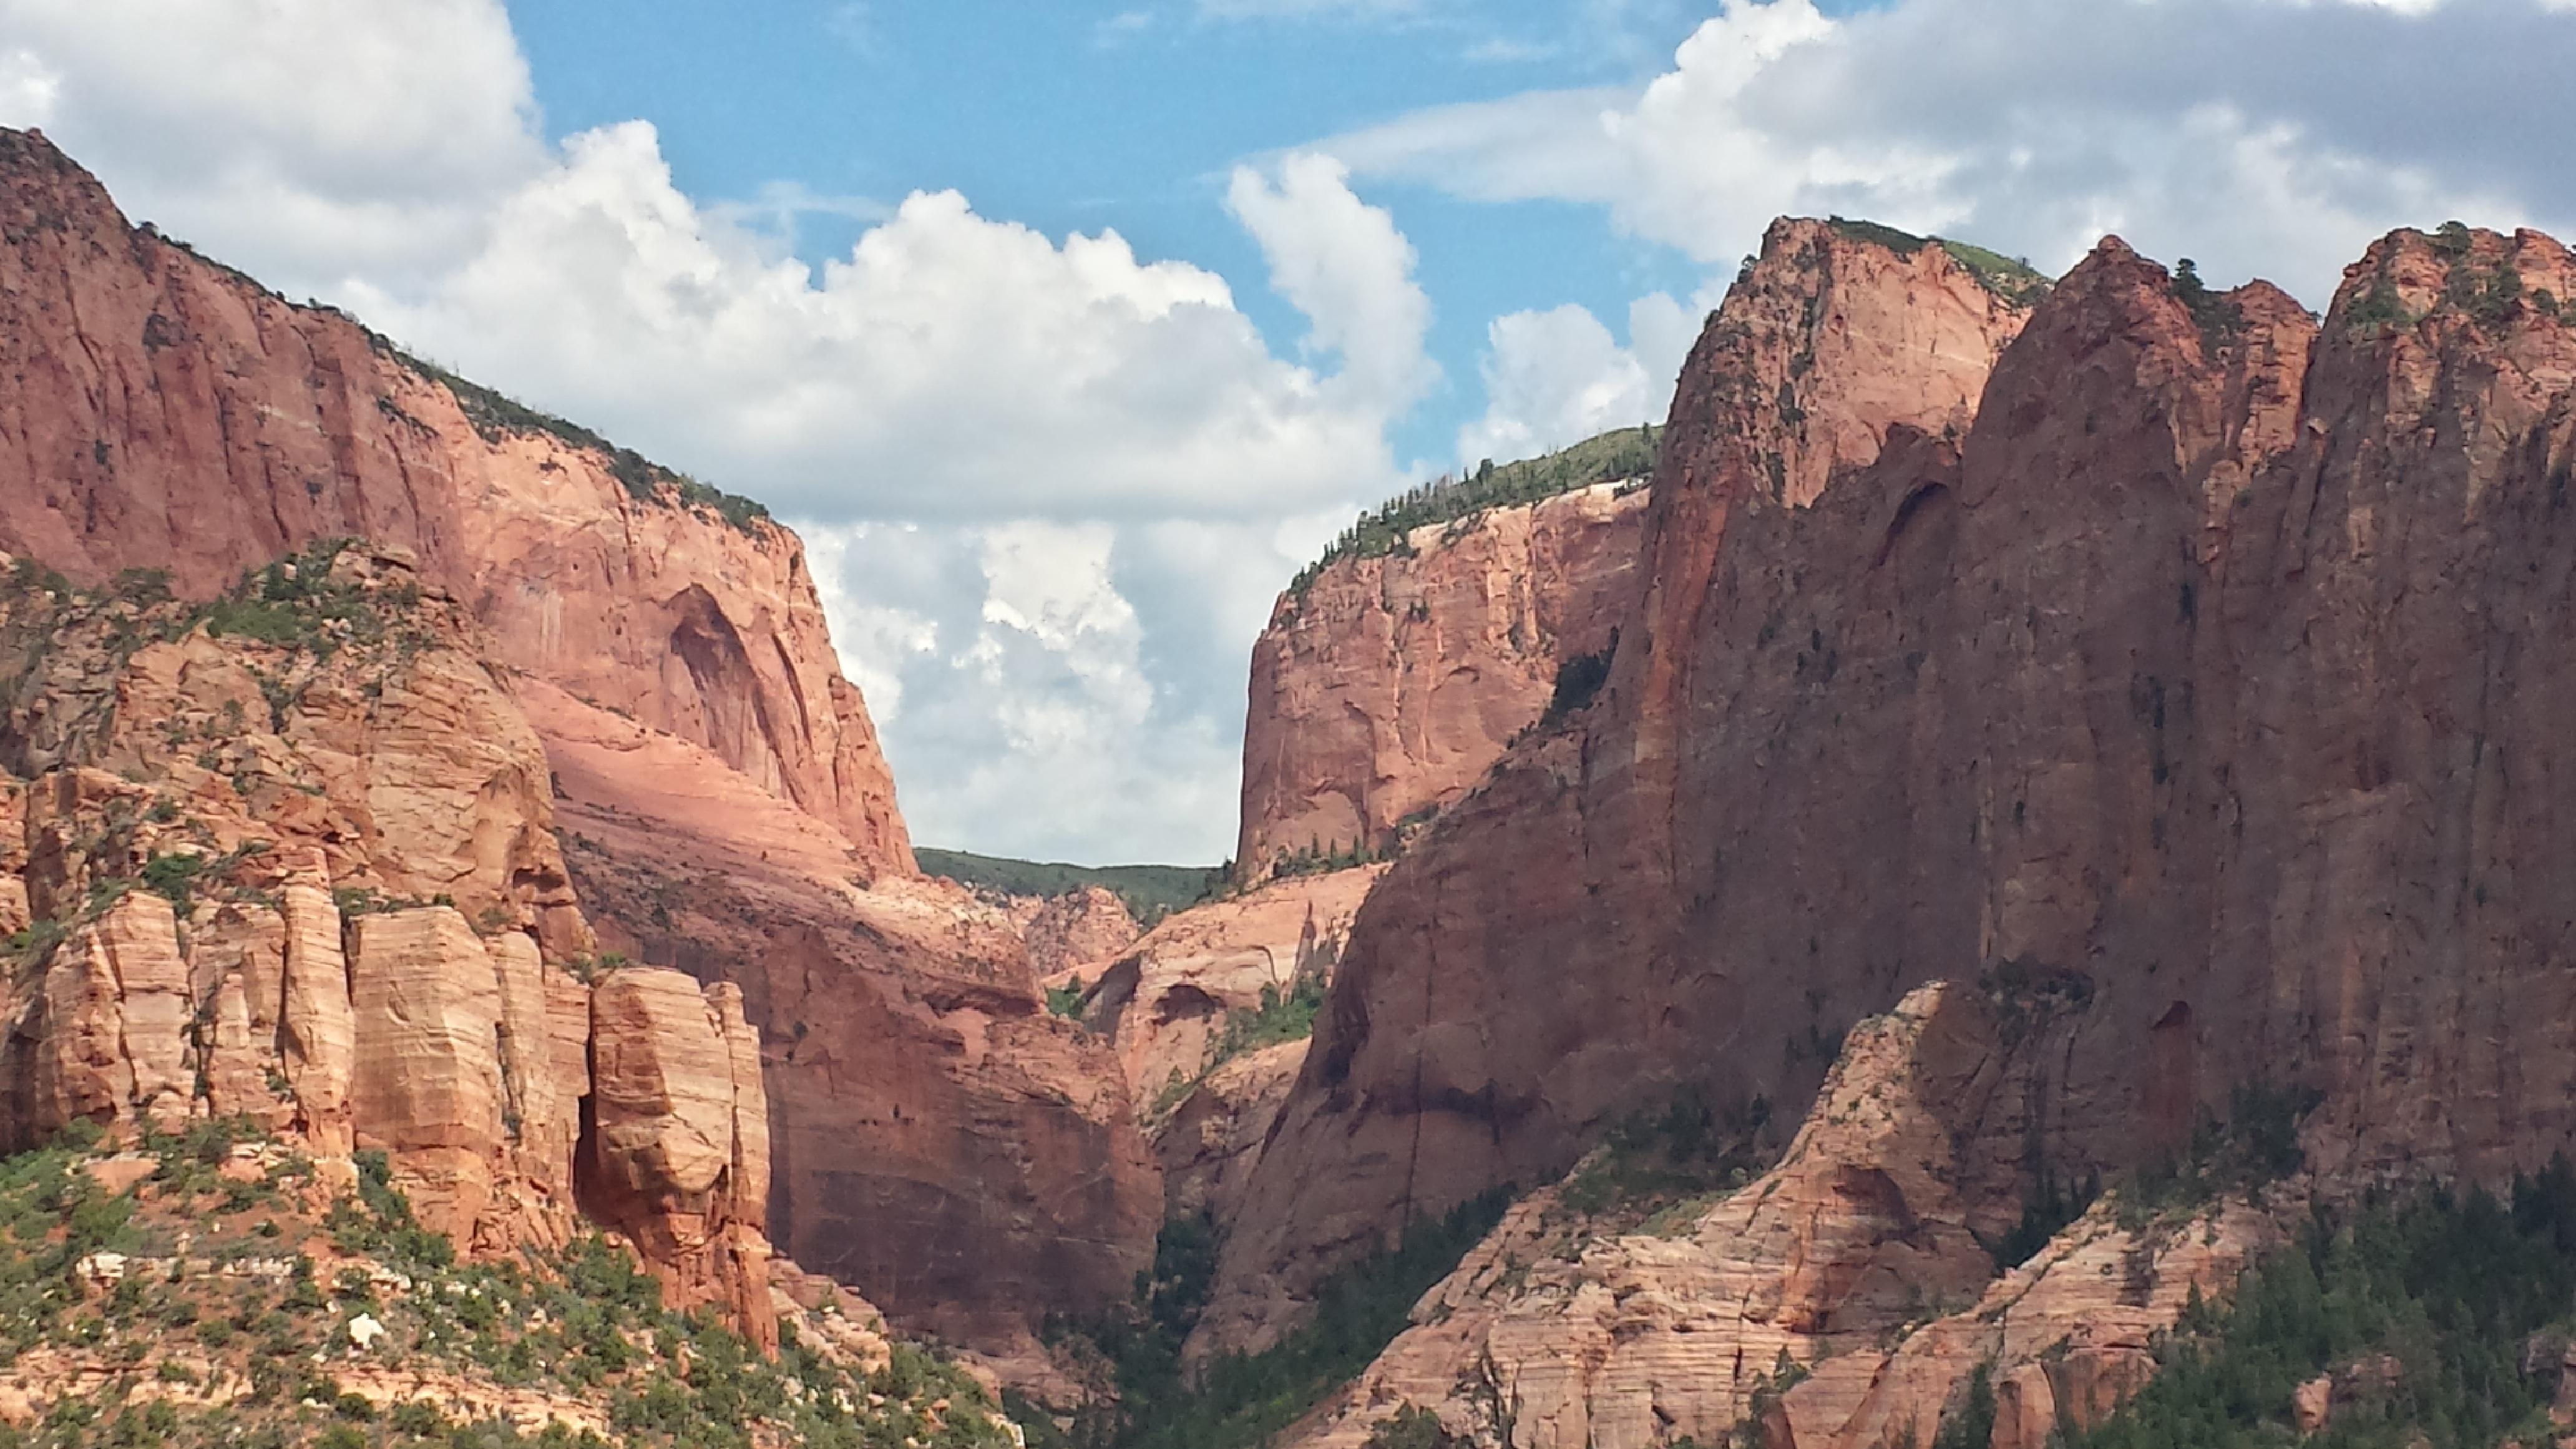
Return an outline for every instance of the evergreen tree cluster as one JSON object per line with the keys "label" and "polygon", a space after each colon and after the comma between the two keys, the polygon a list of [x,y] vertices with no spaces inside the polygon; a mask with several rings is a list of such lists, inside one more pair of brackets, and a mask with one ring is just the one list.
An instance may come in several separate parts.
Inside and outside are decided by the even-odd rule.
{"label": "evergreen tree cluster", "polygon": [[2127,1408],[2090,1432],[2068,1435],[2068,1449],[2252,1449],[2295,1441],[2291,1396],[2302,1383],[2371,1361],[2379,1372],[2340,1375],[2328,1424],[2304,1442],[2319,1449],[2456,1449],[2557,1440],[2547,1418],[2576,1322],[2576,1172],[2562,1156],[2536,1177],[2517,1180],[2507,1201],[2486,1193],[2433,1190],[2368,1203],[2339,1222],[2320,1212],[2294,1245],[2248,1274],[2223,1313],[2195,1302],[2160,1351],[2162,1371]]}
{"label": "evergreen tree cluster", "polygon": [[1318,559],[1298,574],[1289,591],[1300,600],[1326,568],[1339,560],[1409,553],[1408,533],[1425,525],[1456,522],[1492,509],[1532,503],[1598,483],[1651,478],[1658,458],[1664,430],[1649,425],[1607,433],[1542,457],[1498,466],[1487,459],[1469,474],[1443,477],[1417,486],[1358,518]]}

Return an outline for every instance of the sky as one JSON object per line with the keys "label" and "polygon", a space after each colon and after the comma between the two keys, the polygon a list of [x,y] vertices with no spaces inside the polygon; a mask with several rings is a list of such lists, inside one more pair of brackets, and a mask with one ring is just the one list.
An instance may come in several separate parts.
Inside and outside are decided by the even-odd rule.
{"label": "sky", "polygon": [[39,126],[104,180],[126,210],[287,292],[343,305],[416,351],[774,509],[806,538],[843,661],[879,722],[909,822],[922,843],[1084,863],[1220,860],[1233,843],[1248,651],[1282,585],[1360,508],[1457,464],[1523,456],[1662,415],[1688,345],[1773,216],[1843,214],[1973,240],[2061,271],[2106,232],[2223,284],[2261,274],[2322,309],[2346,264],[2386,229],[2448,220],[2576,234],[2575,0],[713,0],[0,0],[0,125]]}

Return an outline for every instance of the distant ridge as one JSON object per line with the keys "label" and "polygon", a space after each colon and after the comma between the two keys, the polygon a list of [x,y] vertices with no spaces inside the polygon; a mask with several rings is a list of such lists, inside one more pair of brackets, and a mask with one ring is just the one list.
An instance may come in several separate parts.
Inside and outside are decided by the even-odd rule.
{"label": "distant ridge", "polygon": [[924,874],[946,878],[967,885],[1014,895],[1052,897],[1098,885],[1119,896],[1140,923],[1149,925],[1167,915],[1208,899],[1226,878],[1225,868],[1160,865],[1083,866],[1056,862],[1044,863],[930,848],[916,848],[915,855]]}

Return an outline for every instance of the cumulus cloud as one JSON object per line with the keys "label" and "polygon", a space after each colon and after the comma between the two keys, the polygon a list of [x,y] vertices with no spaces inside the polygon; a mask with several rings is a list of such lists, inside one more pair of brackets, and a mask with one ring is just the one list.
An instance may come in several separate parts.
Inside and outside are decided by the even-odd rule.
{"label": "cumulus cloud", "polygon": [[490,199],[544,167],[529,71],[499,0],[410,0],[398,5],[351,5],[338,0],[228,0],[172,6],[159,0],[0,0],[0,33],[13,49],[0,54],[0,124],[37,125],[111,181],[122,202],[217,255],[259,265],[270,284],[322,294],[352,276],[416,277],[471,245],[487,222]]}
{"label": "cumulus cloud", "polygon": [[1421,396],[1439,376],[1423,349],[1431,318],[1431,301],[1414,279],[1416,253],[1385,210],[1364,204],[1349,188],[1347,168],[1330,157],[1301,152],[1278,162],[1275,181],[1253,167],[1236,168],[1227,195],[1228,207],[1260,244],[1270,265],[1272,286],[1312,320],[1311,347],[1339,355],[1345,365],[1336,386],[1357,398],[1373,399],[1380,408],[1397,413]]}
{"label": "cumulus cloud", "polygon": [[1588,309],[1570,303],[1548,311],[1523,311],[1498,318],[1488,327],[1488,348],[1480,368],[1488,407],[1484,416],[1460,430],[1456,455],[1462,460],[1513,460],[1551,451],[1612,429],[1661,422],[1668,411],[1675,382],[1707,306],[1689,308],[1661,291],[1636,300],[1629,309],[1630,342],[1623,346]]}
{"label": "cumulus cloud", "polygon": [[2262,272],[2320,303],[2343,265],[2380,231],[2457,215],[2495,224],[2565,221],[2576,186],[2576,158],[2554,140],[2576,122],[2576,89],[2562,84],[2576,41],[2563,6],[2526,0],[2299,4],[2286,0],[2111,0],[2092,6],[2041,0],[1904,0],[1833,20],[1805,0],[1730,0],[1680,46],[1668,71],[1634,93],[1546,92],[1425,112],[1317,145],[1367,178],[1415,180],[1476,200],[1564,199],[1601,205],[1622,230],[1722,268],[1750,247],[1773,215],[1833,212],[1958,235],[2060,267],[2112,229],[2154,255],[2194,255],[2216,277]]}

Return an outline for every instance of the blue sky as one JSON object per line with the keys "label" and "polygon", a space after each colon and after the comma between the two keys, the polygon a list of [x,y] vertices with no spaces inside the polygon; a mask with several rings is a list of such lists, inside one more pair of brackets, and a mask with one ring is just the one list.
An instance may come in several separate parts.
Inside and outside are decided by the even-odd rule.
{"label": "blue sky", "polygon": [[341,304],[421,353],[772,507],[804,536],[842,661],[878,720],[908,819],[923,842],[1050,859],[1216,861],[1233,845],[1248,651],[1282,585],[1358,509],[1451,462],[1523,455],[1661,414],[1700,321],[1774,216],[1844,214],[1974,240],[2061,270],[2108,232],[2223,284],[2262,274],[2322,308],[2345,265],[2387,228],[2446,220],[2576,230],[2576,0],[1369,0],[1134,0],[1072,4],[661,0],[0,0],[0,125],[42,125],[128,209],[289,293]]}
{"label": "blue sky", "polygon": [[[646,27],[618,0],[517,0],[509,6],[549,128],[560,135],[643,115],[655,121],[678,183],[692,195],[754,201],[784,180],[825,198],[884,206],[915,190],[960,189],[982,210],[1058,234],[1114,228],[1147,256],[1187,258],[1236,282],[1237,302],[1284,348],[1304,330],[1295,309],[1263,287],[1261,251],[1222,207],[1228,174],[1236,162],[1436,105],[1500,98],[1540,85],[1634,87],[1662,69],[1702,15],[1677,3],[1575,6],[1529,0],[1444,10],[1407,6],[1376,17],[1353,9],[1223,19],[1174,3],[953,4],[664,0]],[[1550,200],[1476,205],[1409,182],[1373,196],[1398,214],[1434,303],[1430,348],[1445,383],[1397,428],[1400,457],[1447,461],[1458,429],[1482,408],[1475,364],[1493,316],[1574,302],[1611,317],[1644,292],[1692,290],[1699,270],[1671,246],[1617,235],[1592,207]],[[845,251],[863,223],[821,211],[799,220],[798,251],[814,261]]]}

